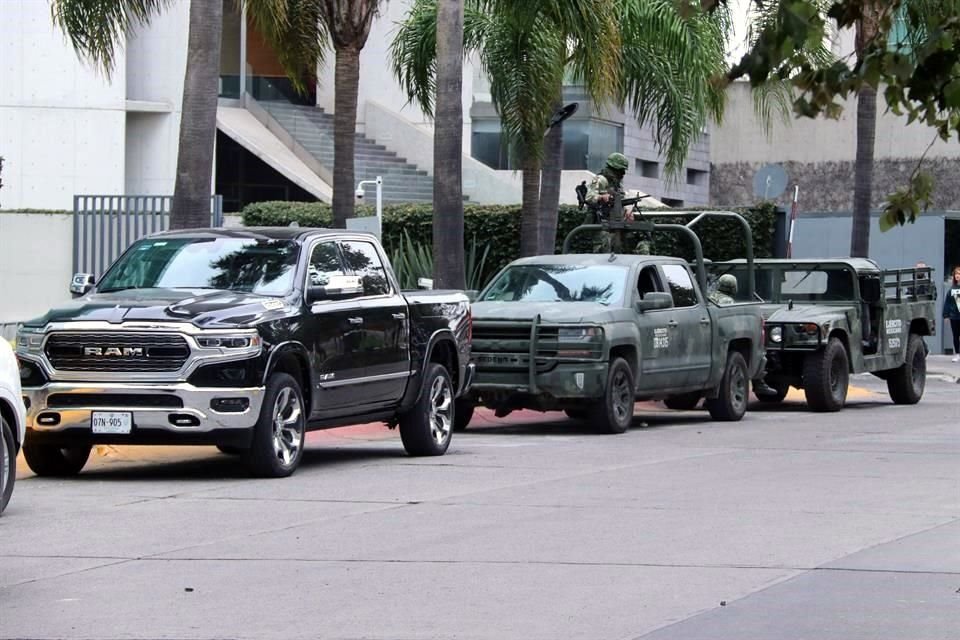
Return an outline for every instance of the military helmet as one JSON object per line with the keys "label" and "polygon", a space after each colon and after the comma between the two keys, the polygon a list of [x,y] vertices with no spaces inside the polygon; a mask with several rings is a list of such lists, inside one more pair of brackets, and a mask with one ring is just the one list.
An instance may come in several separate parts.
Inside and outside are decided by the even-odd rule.
{"label": "military helmet", "polygon": [[738,288],[738,283],[736,277],[731,274],[724,274],[718,279],[717,290],[721,293],[723,293],[733,297],[737,292]]}
{"label": "military helmet", "polygon": [[608,156],[605,166],[615,171],[626,172],[629,166],[629,162],[625,155],[621,153],[613,153]]}

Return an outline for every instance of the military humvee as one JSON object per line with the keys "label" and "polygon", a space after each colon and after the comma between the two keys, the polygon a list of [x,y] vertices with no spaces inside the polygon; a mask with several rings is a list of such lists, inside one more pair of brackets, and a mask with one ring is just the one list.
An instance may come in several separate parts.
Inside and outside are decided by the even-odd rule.
{"label": "military humvee", "polygon": [[[755,298],[764,300],[765,338],[767,362],[763,377],[754,381],[754,394],[762,402],[780,402],[791,386],[804,390],[808,405],[815,411],[838,411],[845,404],[850,373],[868,372],[886,380],[890,396],[896,404],[916,404],[924,393],[927,349],[922,337],[934,335],[936,289],[932,284],[930,267],[884,271],[872,260],[856,258],[826,258],[822,259],[767,259],[755,261]],[[731,272],[740,282],[748,278],[745,260],[709,264],[712,277]]]}
{"label": "military humvee", "polygon": [[[621,433],[630,426],[636,399],[664,399],[669,408],[692,409],[702,398],[714,420],[738,421],[747,409],[749,381],[763,372],[762,316],[760,304],[717,304],[708,297],[701,244],[689,227],[707,215],[732,216],[740,221],[749,237],[749,228],[741,216],[729,212],[696,213],[697,218],[686,225],[656,224],[651,221],[580,226],[567,238],[564,254],[518,259],[503,269],[480,294],[473,306],[473,358],[478,370],[472,393],[458,405],[456,429],[465,429],[476,403],[492,408],[502,417],[514,409],[563,410],[571,417],[591,422],[600,432]],[[688,236],[698,256],[692,267],[682,258],[621,253],[569,253],[573,236],[581,232],[639,231],[676,231]],[[685,214],[671,210],[671,217]]]}

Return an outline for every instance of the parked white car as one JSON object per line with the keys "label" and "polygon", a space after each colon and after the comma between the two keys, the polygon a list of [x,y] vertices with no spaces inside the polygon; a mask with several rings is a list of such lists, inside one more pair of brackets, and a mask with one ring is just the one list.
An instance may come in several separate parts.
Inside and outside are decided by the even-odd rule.
{"label": "parked white car", "polygon": [[16,465],[17,455],[24,440],[26,419],[20,381],[19,366],[13,351],[6,340],[0,339],[0,515],[4,511],[12,495],[16,474]]}

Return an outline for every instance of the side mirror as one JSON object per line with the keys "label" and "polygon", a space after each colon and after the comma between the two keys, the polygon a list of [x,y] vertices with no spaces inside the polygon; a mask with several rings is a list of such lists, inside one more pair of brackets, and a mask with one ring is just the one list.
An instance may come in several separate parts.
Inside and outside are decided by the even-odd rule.
{"label": "side mirror", "polygon": [[879,279],[875,278],[864,278],[860,280],[860,289],[861,299],[868,304],[875,304],[881,299],[881,287]]}
{"label": "side mirror", "polygon": [[93,288],[95,281],[93,274],[85,273],[77,273],[73,275],[69,288],[69,290],[74,297],[82,296],[89,292]]}
{"label": "side mirror", "polygon": [[330,277],[328,283],[324,286],[311,286],[307,288],[306,295],[306,300],[309,305],[315,302],[327,300],[340,300],[352,298],[363,294],[364,290],[360,276],[335,275]]}
{"label": "side mirror", "polygon": [[673,300],[671,294],[663,292],[649,292],[644,295],[643,299],[636,301],[636,309],[640,314],[646,311],[671,308],[673,305]]}

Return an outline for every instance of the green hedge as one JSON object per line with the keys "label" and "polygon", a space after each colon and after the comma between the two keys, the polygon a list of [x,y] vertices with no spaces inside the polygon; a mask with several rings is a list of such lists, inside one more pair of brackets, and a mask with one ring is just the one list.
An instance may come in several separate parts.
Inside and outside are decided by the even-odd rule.
{"label": "green hedge", "polygon": [[[519,256],[520,226],[520,205],[484,205],[468,204],[464,206],[465,226],[465,239],[468,246],[474,237],[480,245],[489,241],[491,246],[486,265],[487,277]],[[273,201],[250,204],[241,211],[245,226],[286,226],[295,220],[301,227],[328,227],[332,222],[331,210],[329,204]],[[405,230],[415,243],[431,244],[432,240],[432,204],[407,204],[384,206],[383,243],[390,254],[399,247]],[[714,260],[723,260],[743,256],[742,235],[736,222],[709,220],[698,224],[697,231],[702,243],[705,257]],[[753,233],[755,256],[768,258],[773,252],[773,238],[776,210],[774,204],[766,204],[752,209],[735,209],[750,222]],[[685,240],[679,240],[671,234],[658,235],[653,240],[653,252],[692,258],[692,249]],[[574,206],[560,206],[556,251],[560,250],[566,234],[583,221],[584,214]],[[361,205],[356,208],[358,216],[373,215],[373,205]]]}

